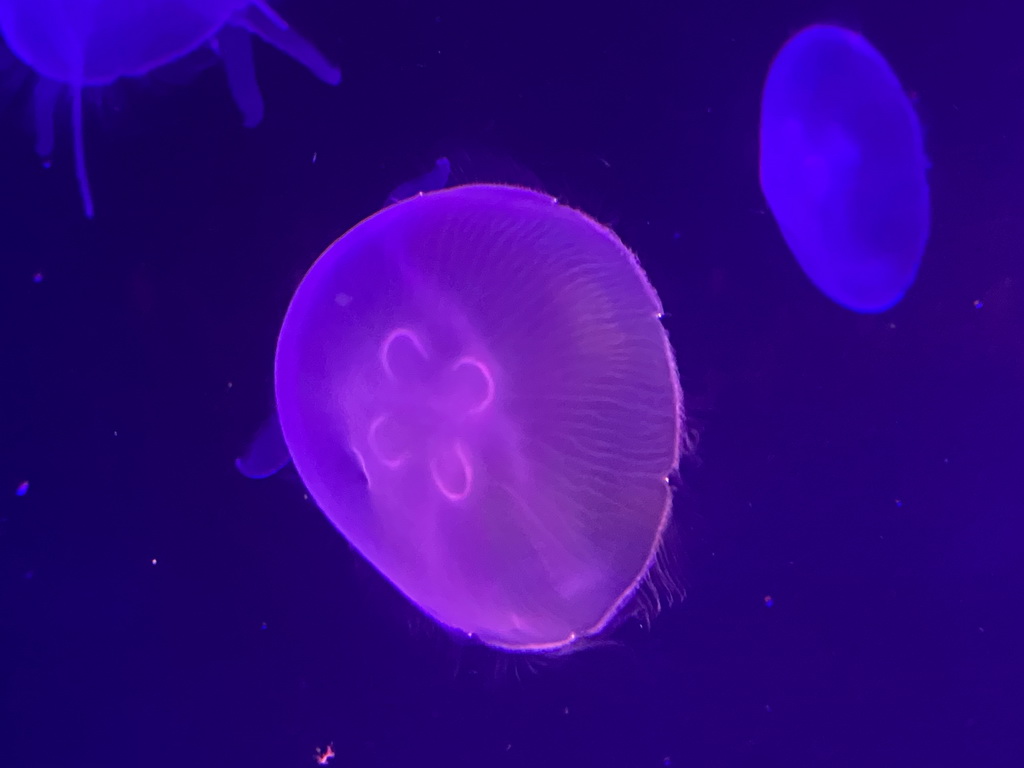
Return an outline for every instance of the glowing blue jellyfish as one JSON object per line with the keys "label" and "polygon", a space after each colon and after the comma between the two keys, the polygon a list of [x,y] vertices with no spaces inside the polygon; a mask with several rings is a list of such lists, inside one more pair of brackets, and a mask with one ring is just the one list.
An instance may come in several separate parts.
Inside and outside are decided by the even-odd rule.
{"label": "glowing blue jellyfish", "polygon": [[229,86],[247,126],[255,126],[263,117],[263,104],[254,69],[250,35],[256,35],[308,67],[320,79],[331,84],[340,83],[340,72],[272,10],[266,0],[35,0],[0,0],[0,35],[14,54],[40,76],[33,95],[38,154],[49,157],[54,145],[54,113],[61,91],[67,87],[71,93],[76,171],[86,216],[93,216],[93,205],[86,172],[83,135],[82,90],[87,87],[105,86],[122,77],[139,77],[209,44],[220,54],[226,67]]}
{"label": "glowing blue jellyfish", "polygon": [[469,185],[413,197],[377,212],[331,245],[306,275],[292,300],[280,333],[275,366],[276,399],[284,436],[296,468],[314,499],[343,535],[396,587],[438,621],[508,650],[560,649],[602,630],[634,592],[651,567],[671,510],[670,476],[678,466],[682,425],[681,393],[673,354],[661,321],[662,306],[634,256],[609,230],[542,194],[513,187]]}
{"label": "glowing blue jellyfish", "polygon": [[929,232],[930,206],[926,174],[928,166],[919,122],[909,100],[886,61],[861,35],[835,26],[811,26],[794,35],[779,51],[767,76],[762,99],[760,176],[763,193],[793,254],[814,284],[835,302],[859,312],[880,312],[896,304],[913,282],[921,262]]}

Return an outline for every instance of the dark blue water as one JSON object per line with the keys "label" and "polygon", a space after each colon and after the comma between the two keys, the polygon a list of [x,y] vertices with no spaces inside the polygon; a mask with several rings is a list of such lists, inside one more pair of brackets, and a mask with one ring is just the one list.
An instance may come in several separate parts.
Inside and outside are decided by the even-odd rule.
{"label": "dark blue water", "polygon": [[[0,766],[304,766],[333,743],[331,766],[557,767],[1019,765],[1024,746],[1021,730],[1024,467],[1024,62],[1013,14],[982,3],[897,12],[891,3],[640,3],[292,2],[286,16],[344,70],[344,83],[331,89],[264,45],[255,50],[267,111],[261,127],[243,129],[220,67],[202,65],[115,86],[85,105],[95,220],[82,217],[66,121],[58,122],[57,151],[48,170],[34,157],[26,85],[1,88],[0,255]],[[289,468],[266,480],[244,479],[233,465],[273,406],[272,362],[279,324],[298,281],[321,250],[444,155],[456,179],[534,184],[607,224],[636,252],[664,302],[697,450],[682,466],[665,556],[684,596],[652,621],[627,620],[599,646],[564,658],[504,656],[436,629],[345,544]],[[892,311],[863,316],[832,303],[802,274],[766,208],[757,180],[760,91],[773,54],[799,28],[818,21],[846,25],[869,38],[914,97],[931,163],[932,233],[916,283]]]}

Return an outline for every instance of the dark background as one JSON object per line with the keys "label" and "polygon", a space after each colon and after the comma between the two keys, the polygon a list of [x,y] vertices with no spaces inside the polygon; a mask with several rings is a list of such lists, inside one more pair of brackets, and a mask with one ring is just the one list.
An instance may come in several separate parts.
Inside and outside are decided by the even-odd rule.
{"label": "dark background", "polygon": [[[26,91],[9,70],[0,130],[0,354],[0,766],[307,766],[332,741],[335,768],[397,766],[664,768],[668,766],[995,766],[1024,764],[1021,543],[1024,532],[1024,267],[1024,56],[1012,4],[677,2],[581,3],[292,0],[277,8],[344,70],[345,83],[332,89],[262,43],[256,57],[268,111],[260,128],[243,130],[220,68],[131,81],[89,96],[86,141],[98,216],[84,220],[75,186],[65,112],[52,169],[33,155]],[[328,243],[378,207],[393,186],[426,170],[443,153],[468,177],[515,182],[532,172],[552,194],[610,224],[639,256],[662,297],[699,448],[683,468],[669,551],[686,598],[652,622],[627,621],[605,646],[557,660],[502,656],[445,635],[390,589],[317,511],[291,468],[268,481],[245,480],[232,466],[272,403],[272,361],[277,328],[298,279]],[[831,304],[803,276],[765,209],[757,179],[759,89],[774,51],[804,24],[835,21],[863,32],[887,58],[916,100],[932,162],[933,234],[917,283],[893,311],[865,317]]]}

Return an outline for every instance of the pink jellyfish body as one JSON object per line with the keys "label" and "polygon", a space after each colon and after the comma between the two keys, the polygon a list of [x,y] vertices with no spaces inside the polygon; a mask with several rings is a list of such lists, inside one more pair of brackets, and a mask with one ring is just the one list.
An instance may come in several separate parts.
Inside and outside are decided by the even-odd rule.
{"label": "pink jellyfish body", "polygon": [[656,294],[632,253],[609,230],[543,194],[514,187],[471,185],[420,195],[395,204],[362,222],[328,248],[297,288],[280,332],[275,369],[276,398],[284,437],[299,474],[319,505],[343,535],[392,583],[433,618],[500,648],[524,651],[563,648],[606,627],[650,570],[671,510],[670,476],[678,467],[683,416],[678,374]]}
{"label": "pink jellyfish body", "polygon": [[257,125],[263,116],[263,105],[254,70],[250,38],[254,34],[308,67],[320,79],[331,84],[340,83],[340,73],[310,43],[293,31],[265,0],[0,0],[0,35],[13,53],[40,76],[33,95],[38,154],[45,157],[52,152],[54,141],[54,110],[63,88],[71,90],[76,171],[86,216],[93,216],[93,205],[86,172],[82,118],[82,91],[84,87],[105,86],[122,77],[138,77],[182,57],[205,45],[211,45],[224,60],[230,88],[247,126]]}

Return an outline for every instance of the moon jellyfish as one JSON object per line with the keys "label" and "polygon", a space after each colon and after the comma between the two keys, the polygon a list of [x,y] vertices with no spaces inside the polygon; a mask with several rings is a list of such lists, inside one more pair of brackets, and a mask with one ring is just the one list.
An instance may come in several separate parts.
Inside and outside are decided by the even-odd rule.
{"label": "moon jellyfish", "polygon": [[763,91],[760,134],[760,177],[762,190],[788,246],[811,281],[834,302],[859,312],[880,312],[896,304],[913,282],[924,254],[930,223],[930,205],[926,174],[928,166],[918,119],[895,74],[880,54],[861,35],[835,26],[810,26],[788,40],[772,62]]}
{"label": "moon jellyfish", "polygon": [[86,169],[83,133],[82,92],[85,87],[106,86],[122,77],[139,77],[207,45],[223,58],[230,90],[247,126],[256,126],[263,117],[263,101],[255,76],[251,37],[257,36],[306,66],[317,77],[330,84],[340,83],[340,72],[271,8],[267,0],[95,0],[0,0],[0,35],[14,54],[39,75],[33,94],[37,154],[48,158],[54,147],[54,113],[62,90],[69,89],[72,97],[72,123],[76,171],[86,216],[92,217],[94,210]]}
{"label": "moon jellyfish", "polygon": [[521,651],[560,649],[604,629],[651,570],[671,510],[670,476],[678,467],[683,416],[678,374],[661,317],[662,305],[633,254],[608,229],[543,194],[514,187],[472,184],[408,198],[363,221],[329,247],[299,284],[280,331],[275,366],[276,399],[284,436],[299,475],[320,507],[342,534],[396,587],[438,622],[477,637],[490,646]]}

